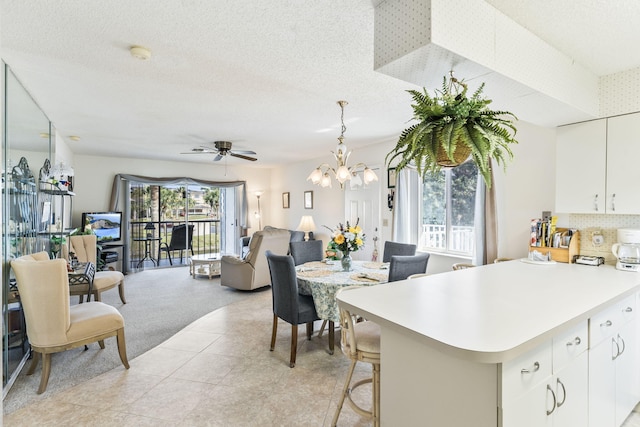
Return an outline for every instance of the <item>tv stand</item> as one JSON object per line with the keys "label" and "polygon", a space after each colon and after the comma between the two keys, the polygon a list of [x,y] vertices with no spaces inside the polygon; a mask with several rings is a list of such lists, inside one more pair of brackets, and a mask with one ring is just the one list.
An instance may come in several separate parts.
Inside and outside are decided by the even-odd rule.
{"label": "tv stand", "polygon": [[105,267],[111,264],[115,264],[115,269],[120,271],[124,274],[127,274],[127,263],[123,262],[126,251],[124,242],[119,241],[114,242],[108,242],[98,243],[102,248],[102,259],[105,263]]}

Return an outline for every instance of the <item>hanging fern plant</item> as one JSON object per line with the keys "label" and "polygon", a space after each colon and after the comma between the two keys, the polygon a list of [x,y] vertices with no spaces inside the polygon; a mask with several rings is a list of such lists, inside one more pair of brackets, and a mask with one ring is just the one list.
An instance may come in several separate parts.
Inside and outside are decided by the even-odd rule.
{"label": "hanging fern plant", "polygon": [[475,91],[471,97],[467,97],[467,84],[451,75],[449,79],[444,77],[441,91],[435,90],[435,95],[431,97],[425,87],[422,92],[414,90],[407,90],[412,96],[414,115],[413,119],[419,121],[402,132],[395,147],[386,157],[385,162],[389,165],[396,163],[396,172],[413,163],[422,177],[429,173],[437,173],[444,167],[454,167],[469,159],[475,162],[488,187],[491,187],[491,158],[504,167],[514,156],[508,144],[516,144],[515,136],[516,130],[512,120],[517,120],[514,114],[507,111],[492,111],[487,106],[493,101],[483,98],[484,83]]}

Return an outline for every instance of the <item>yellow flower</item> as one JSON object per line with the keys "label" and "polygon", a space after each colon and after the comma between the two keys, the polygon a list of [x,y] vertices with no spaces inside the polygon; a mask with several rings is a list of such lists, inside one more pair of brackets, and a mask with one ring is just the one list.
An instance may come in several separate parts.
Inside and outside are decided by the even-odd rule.
{"label": "yellow flower", "polygon": [[351,232],[353,232],[357,234],[357,233],[361,233],[362,231],[361,227],[359,226],[357,226],[353,229],[355,230]]}
{"label": "yellow flower", "polygon": [[363,244],[363,240],[359,238],[356,238],[355,241],[356,245],[359,247]]}
{"label": "yellow flower", "polygon": [[345,239],[344,235],[340,234],[334,237],[334,241],[339,245],[343,243],[344,243]]}
{"label": "yellow flower", "polygon": [[356,228],[354,227],[349,227],[348,232],[353,233],[355,234],[356,232]]}

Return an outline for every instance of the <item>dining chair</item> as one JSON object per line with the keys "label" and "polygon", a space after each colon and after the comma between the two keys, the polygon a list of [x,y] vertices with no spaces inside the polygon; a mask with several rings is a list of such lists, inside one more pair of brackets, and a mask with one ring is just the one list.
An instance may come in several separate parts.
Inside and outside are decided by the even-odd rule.
{"label": "dining chair", "polygon": [[408,280],[416,279],[430,275],[427,273],[416,273],[418,274],[413,274],[407,277]]}
{"label": "dining chair", "polygon": [[40,384],[37,393],[41,395],[46,389],[51,369],[51,354],[68,350],[94,342],[98,342],[101,349],[105,348],[104,339],[116,335],[119,356],[124,367],[128,369],[124,331],[124,319],[116,308],[100,302],[91,302],[70,306],[69,286],[67,272],[67,263],[65,259],[37,260],[35,256],[25,255],[10,262],[15,275],[20,299],[24,312],[28,337],[33,353],[33,357],[27,375],[32,375],[41,357],[43,361]]}
{"label": "dining chair", "polygon": [[[344,354],[350,358],[351,362],[339,402],[331,426],[336,427],[343,406],[346,399],[354,411],[360,415],[372,419],[374,426],[380,426],[380,328],[378,324],[364,319],[358,316],[358,321],[354,322],[355,314],[350,312],[338,299],[340,315],[341,339],[341,348]],[[358,387],[372,382],[372,405],[371,410],[366,410],[356,404],[352,398],[353,391]],[[354,371],[358,361],[372,364],[372,376],[351,384]],[[339,289],[336,296],[360,287],[361,286],[350,286]]]}
{"label": "dining chair", "polygon": [[421,253],[413,256],[404,256],[394,255],[391,259],[389,269],[389,282],[393,282],[407,279],[410,275],[426,273],[430,253]]}
{"label": "dining chair", "polygon": [[383,253],[383,262],[387,263],[391,261],[391,257],[395,255],[407,256],[411,255],[415,255],[417,246],[414,244],[408,244],[389,241],[385,241]]}
{"label": "dining chair", "polygon": [[[69,236],[69,248],[63,248],[63,256],[70,262],[68,252],[73,252],[80,262],[86,263],[90,262],[97,266],[97,236],[92,234],[90,235],[79,235]],[[124,288],[124,276],[121,271],[106,270],[104,271],[96,271],[95,275],[93,279],[92,292],[95,301],[101,301],[101,296],[102,292],[118,287],[119,297],[123,304],[126,304]],[[74,285],[71,294],[79,296],[81,304],[83,302],[84,296],[88,290],[88,286]]]}
{"label": "dining chair", "polygon": [[298,329],[298,324],[306,324],[307,339],[311,339],[313,331],[313,322],[319,319],[315,307],[312,296],[299,294],[293,257],[289,255],[277,255],[267,249],[266,256],[271,278],[273,311],[274,315],[270,350],[274,351],[277,332],[278,318],[292,325],[291,332],[290,368],[295,366],[296,360]]}
{"label": "dining chair", "polygon": [[455,271],[464,269],[471,268],[475,267],[475,265],[468,263],[456,263],[452,265],[452,269]]}
{"label": "dining chair", "polygon": [[310,241],[290,242],[290,255],[293,257],[295,266],[308,262],[315,261],[321,261],[324,257],[323,240],[308,240]]}
{"label": "dining chair", "polygon": [[513,260],[512,258],[500,257],[495,259],[494,262],[495,263],[505,262]]}

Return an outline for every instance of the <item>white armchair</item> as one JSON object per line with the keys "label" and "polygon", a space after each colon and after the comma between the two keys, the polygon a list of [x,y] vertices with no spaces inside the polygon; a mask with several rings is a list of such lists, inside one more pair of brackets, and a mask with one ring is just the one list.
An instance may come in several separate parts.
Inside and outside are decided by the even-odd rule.
{"label": "white armchair", "polygon": [[265,253],[266,250],[271,250],[274,254],[281,255],[287,255],[290,238],[290,234],[288,230],[276,229],[257,231],[251,238],[248,254],[243,259],[233,256],[223,256],[221,260],[221,285],[235,288],[241,290],[250,290],[271,285],[269,269]]}

